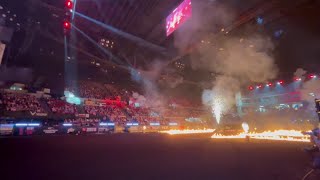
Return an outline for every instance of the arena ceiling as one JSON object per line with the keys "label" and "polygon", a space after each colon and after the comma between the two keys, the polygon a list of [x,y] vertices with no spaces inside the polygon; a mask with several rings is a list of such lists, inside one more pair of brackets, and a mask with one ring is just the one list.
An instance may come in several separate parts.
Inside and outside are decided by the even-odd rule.
{"label": "arena ceiling", "polygon": [[[185,57],[189,53],[179,54],[173,44],[174,36],[165,37],[165,17],[183,0],[123,0],[119,1],[109,0],[78,0],[77,11],[87,16],[109,25],[119,30],[140,38],[159,47],[164,47],[165,51],[160,52],[154,49],[146,47],[132,40],[125,38],[98,26],[87,20],[76,17],[74,21],[77,27],[88,35],[98,43],[103,39],[114,42],[114,48],[106,48],[125,64],[129,63],[135,67],[143,67],[149,64],[150,59],[161,58],[167,61],[172,60],[171,66],[178,69],[180,73],[194,81],[194,76],[188,77],[191,70]],[[1,1],[0,14],[6,14],[6,17],[0,16],[6,26],[14,27],[16,31],[11,47],[11,55],[8,60],[7,65],[24,66],[35,68],[37,73],[44,75],[48,74],[47,67],[55,67],[53,72],[58,76],[64,75],[65,62],[64,57],[62,22],[64,18],[64,0],[29,0],[23,1],[19,0]],[[253,0],[244,1],[230,0],[225,1],[215,0],[202,0],[211,7],[217,3],[223,3],[235,10],[236,17],[232,24],[227,26],[233,34],[241,33],[243,24],[254,23],[259,15],[263,16],[268,23],[264,26],[270,35],[278,30],[284,30],[289,35],[290,26],[305,26],[312,30],[318,29],[316,21],[318,0],[290,0],[281,1],[282,5],[274,5],[275,1]],[[107,73],[109,79],[111,74],[117,78],[121,77],[115,72],[123,69],[120,65],[111,60],[110,57],[81,35],[77,34],[77,41],[72,48],[76,55],[68,58],[69,64],[76,58],[78,69],[82,72],[81,76],[89,78],[98,78]],[[276,55],[282,59],[288,50],[283,50]],[[289,40],[285,38],[277,43],[287,45]],[[278,63],[283,66],[287,65],[286,60]],[[209,74],[203,73],[199,77],[207,76]],[[296,67],[298,63],[291,65]],[[11,22],[10,16],[14,17]],[[292,32],[292,36],[297,36]]]}
{"label": "arena ceiling", "polygon": [[[161,54],[164,55],[175,56],[174,49],[172,42],[173,36],[166,37],[165,32],[165,17],[183,0],[123,0],[119,1],[107,0],[77,0],[77,11],[88,16],[111,26],[117,29],[131,34],[155,45],[162,47],[167,50],[168,54]],[[60,44],[58,51],[62,52],[62,22],[64,18],[64,0],[50,1],[52,0],[27,0],[25,1],[13,0],[1,2],[3,8],[0,13],[8,15],[2,20],[6,21],[6,25],[24,31],[20,35],[18,42],[23,53],[30,49],[35,48],[34,43],[39,39],[40,43],[50,45],[52,40]],[[138,45],[133,41],[129,40],[96,25],[86,20],[79,18],[75,18],[75,24],[97,42],[103,38],[113,40],[115,44],[114,53],[121,53],[130,55],[134,54],[138,56],[145,53],[150,56],[158,55],[160,53],[151,49]],[[92,55],[97,56],[103,59],[102,53],[89,42],[82,37],[78,37],[77,47],[79,51],[84,51]],[[238,8],[239,12],[244,11],[252,6],[262,0],[251,0],[244,3],[229,0],[224,2]],[[13,22],[9,20],[10,15],[15,15]],[[205,0],[210,4],[216,2],[211,0]],[[52,55],[52,50],[47,52]],[[12,63],[19,63],[13,61]],[[57,49],[57,45],[54,49]]]}

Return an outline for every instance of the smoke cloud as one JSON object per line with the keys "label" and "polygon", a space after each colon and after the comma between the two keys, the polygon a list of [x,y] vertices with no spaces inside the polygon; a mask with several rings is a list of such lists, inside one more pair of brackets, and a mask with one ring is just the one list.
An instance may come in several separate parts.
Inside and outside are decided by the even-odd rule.
{"label": "smoke cloud", "polygon": [[140,93],[134,92],[132,94],[132,98],[134,98],[136,103],[137,103],[141,104],[139,105],[143,107],[146,106],[147,99],[142,95],[138,94]]}
{"label": "smoke cloud", "polygon": [[132,80],[133,80],[141,84],[143,88],[144,92],[144,96],[136,93],[133,93],[133,98],[138,99],[143,106],[148,107],[162,107],[165,105],[166,99],[159,91],[158,87],[156,83],[161,74],[162,70],[165,66],[165,64],[158,60],[155,60],[148,68],[147,70],[137,69],[133,69],[133,67],[130,71]]}
{"label": "smoke cloud", "polygon": [[301,78],[301,80],[304,80],[305,78],[305,74],[306,76],[307,71],[301,68],[299,68],[295,71],[294,76],[296,78]]}
{"label": "smoke cloud", "polygon": [[[175,33],[175,45],[180,51],[187,47],[192,43],[196,42],[200,44],[191,56],[191,62],[192,68],[209,71],[218,74],[212,84],[212,88],[203,91],[202,100],[205,105],[213,106],[213,104],[221,104],[218,106],[223,106],[221,113],[228,113],[235,104],[235,94],[241,90],[241,88],[245,86],[249,83],[258,83],[267,81],[273,79],[277,76],[278,69],[272,56],[273,44],[269,38],[260,34],[254,33],[249,34],[238,37],[225,32],[227,30],[219,28],[232,24],[234,17],[231,9],[219,4],[212,5],[197,3],[193,8],[193,15],[192,20]],[[211,34],[207,31],[213,32],[218,30],[219,33]],[[219,103],[214,103],[215,99],[219,99]],[[212,107],[213,111],[218,107]],[[211,10],[209,14],[207,10]]]}
{"label": "smoke cloud", "polygon": [[312,79],[303,83],[301,91],[301,96],[302,100],[307,102],[308,103],[308,107],[307,108],[312,112],[316,111],[315,110],[315,101],[314,103],[315,98],[320,98],[320,80],[318,79]]}
{"label": "smoke cloud", "polygon": [[200,49],[198,57],[193,58],[192,61],[193,67],[199,69],[207,69],[218,74],[216,78],[213,82],[213,86],[212,90],[213,94],[213,99],[217,98],[221,100],[223,106],[221,114],[227,113],[235,104],[235,94],[240,91],[242,87],[252,82],[257,83],[265,82],[276,77],[278,70],[273,58],[270,54],[273,47],[271,42],[269,39],[262,36],[257,35],[252,37],[246,37],[246,40],[239,41],[239,38],[234,37],[226,38],[221,41],[221,47],[204,47],[204,49]]}
{"label": "smoke cloud", "polygon": [[162,76],[163,77],[159,80],[159,84],[160,83],[165,86],[167,87],[174,88],[183,83],[184,82],[184,78],[181,76],[173,73],[168,75]]}
{"label": "smoke cloud", "polygon": [[215,31],[220,30],[221,26],[223,27],[229,24],[233,21],[234,17],[233,11],[228,7],[221,3],[215,2],[208,4],[208,1],[192,1],[192,17],[187,21],[178,29],[176,31],[174,35],[174,46],[181,52],[182,52],[191,45],[199,42],[199,38],[206,36],[211,32]]}

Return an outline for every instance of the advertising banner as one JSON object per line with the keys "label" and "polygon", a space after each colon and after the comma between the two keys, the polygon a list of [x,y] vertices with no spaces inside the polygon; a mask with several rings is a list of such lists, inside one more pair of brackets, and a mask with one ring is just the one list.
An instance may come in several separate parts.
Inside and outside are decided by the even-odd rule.
{"label": "advertising banner", "polygon": [[97,132],[97,128],[93,127],[88,127],[86,128],[82,128],[82,131],[85,132]]}
{"label": "advertising banner", "polygon": [[47,134],[54,134],[59,130],[52,127],[48,127],[48,128],[43,130],[44,133]]}
{"label": "advertising banner", "polygon": [[35,112],[30,111],[30,114],[33,116],[45,117],[49,114],[45,113],[41,113]]}
{"label": "advertising banner", "polygon": [[9,135],[13,133],[13,129],[14,125],[12,124],[0,124],[0,135]]}
{"label": "advertising banner", "polygon": [[76,114],[76,117],[83,118],[89,118],[89,114]]}

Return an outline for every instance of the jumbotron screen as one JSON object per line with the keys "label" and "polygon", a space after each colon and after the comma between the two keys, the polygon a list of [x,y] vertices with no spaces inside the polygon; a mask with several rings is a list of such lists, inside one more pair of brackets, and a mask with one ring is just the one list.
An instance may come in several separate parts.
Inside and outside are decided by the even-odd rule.
{"label": "jumbotron screen", "polygon": [[166,33],[168,37],[171,33],[172,33],[178,28],[186,21],[191,17],[192,13],[192,9],[191,0],[184,0],[178,7],[174,9],[172,13],[166,18]]}

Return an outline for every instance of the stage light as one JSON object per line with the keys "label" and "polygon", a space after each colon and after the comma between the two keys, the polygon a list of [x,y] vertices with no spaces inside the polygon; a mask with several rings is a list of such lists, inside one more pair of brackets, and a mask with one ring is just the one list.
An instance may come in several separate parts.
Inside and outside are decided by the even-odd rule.
{"label": "stage light", "polygon": [[103,126],[114,126],[116,124],[114,123],[101,123],[98,125]]}
{"label": "stage light", "polygon": [[281,80],[277,82],[278,85],[282,85],[284,82]]}
{"label": "stage light", "polygon": [[69,21],[64,21],[63,25],[64,29],[70,29],[71,25]]}
{"label": "stage light", "polygon": [[23,127],[29,125],[26,123],[16,123],[15,126]]}
{"label": "stage light", "polygon": [[128,123],[125,125],[130,126],[138,126],[140,124],[136,123]]}
{"label": "stage light", "polygon": [[63,126],[68,127],[72,126],[72,124],[70,123],[63,123]]}
{"label": "stage light", "polygon": [[317,76],[313,74],[312,74],[308,76],[310,77],[308,78],[312,79],[317,78]]}
{"label": "stage light", "polygon": [[40,126],[40,124],[38,123],[29,123],[28,126]]}
{"label": "stage light", "polygon": [[66,6],[68,9],[72,9],[73,7],[73,1],[71,0],[67,0],[66,2]]}
{"label": "stage light", "polygon": [[248,88],[250,91],[254,89],[253,86],[249,86]]}
{"label": "stage light", "polygon": [[256,85],[256,89],[258,89],[262,88],[262,85],[258,85],[257,87]]}
{"label": "stage light", "polygon": [[294,78],[295,81],[301,81],[301,78]]}
{"label": "stage light", "polygon": [[272,86],[272,83],[267,83],[266,85],[267,87]]}

